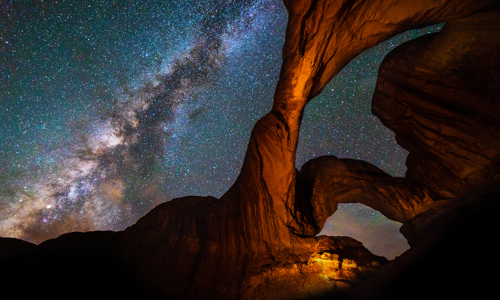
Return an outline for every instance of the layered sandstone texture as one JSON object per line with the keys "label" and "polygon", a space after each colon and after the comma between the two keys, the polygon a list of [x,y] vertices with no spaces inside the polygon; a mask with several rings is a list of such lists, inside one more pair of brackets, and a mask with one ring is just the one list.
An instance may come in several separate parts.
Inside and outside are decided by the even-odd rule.
{"label": "layered sandstone texture", "polygon": [[441,32],[406,43],[390,53],[381,64],[372,107],[373,112],[385,125],[395,132],[397,142],[410,152],[407,161],[408,172],[405,177],[415,179],[423,183],[444,198],[468,197],[483,191],[486,185],[500,185],[500,46],[499,13],[491,7],[483,11],[467,17],[447,22]]}
{"label": "layered sandstone texture", "polygon": [[339,159],[334,156],[322,156],[309,161],[302,166],[299,175],[303,196],[311,202],[313,218],[319,227],[323,227],[327,218],[334,214],[339,203],[361,203],[383,213],[387,218],[400,222],[406,221],[427,210],[429,206],[433,205],[436,194],[418,181],[404,178],[394,178],[368,162],[351,159]]}
{"label": "layered sandstone texture", "polygon": [[498,190],[500,186],[500,81],[500,4],[496,2],[469,16],[448,22],[441,31],[403,44],[387,55],[380,68],[372,106],[373,113],[380,118],[383,124],[395,132],[397,142],[409,151],[406,179],[420,182],[436,194],[436,202],[425,211],[406,222],[401,231],[413,245],[435,226],[420,225],[437,213],[459,202],[485,192]]}

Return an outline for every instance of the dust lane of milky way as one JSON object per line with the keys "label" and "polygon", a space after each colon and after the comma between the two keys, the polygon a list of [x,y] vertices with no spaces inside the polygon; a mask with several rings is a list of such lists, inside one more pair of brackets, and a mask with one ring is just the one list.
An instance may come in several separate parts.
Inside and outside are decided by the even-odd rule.
{"label": "dust lane of milky way", "polygon": [[[157,204],[185,195],[212,195],[219,198],[234,181],[240,170],[251,129],[257,120],[270,109],[281,65],[281,55],[287,16],[285,8],[280,0],[213,1],[88,1],[84,3],[45,1],[3,1],[0,5],[0,111],[0,236],[14,237],[37,243],[69,231],[121,230],[131,225]],[[364,53],[345,68],[306,109],[297,156],[297,168],[313,157],[327,154],[366,160],[395,176],[404,176],[406,152],[395,143],[393,135],[369,111],[379,63],[389,50],[404,41],[441,28],[435,26],[400,35]],[[408,247],[398,231],[400,224],[388,220],[379,213],[360,205],[344,205],[326,224],[322,234],[354,236],[377,254],[392,258]]]}

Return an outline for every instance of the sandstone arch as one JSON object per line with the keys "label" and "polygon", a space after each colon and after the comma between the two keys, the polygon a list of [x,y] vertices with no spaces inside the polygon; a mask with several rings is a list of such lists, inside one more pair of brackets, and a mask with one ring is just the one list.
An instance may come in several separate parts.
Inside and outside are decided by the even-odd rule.
{"label": "sandstone arch", "polygon": [[[187,198],[174,200],[159,206],[132,227],[126,230],[114,248],[140,277],[147,278],[149,287],[160,294],[178,298],[267,298],[256,291],[275,284],[283,291],[293,290],[299,296],[298,288],[307,293],[309,284],[285,283],[279,275],[309,274],[304,276],[315,282],[312,287],[319,293],[329,293],[345,283],[345,279],[334,280],[338,271],[327,284],[320,283],[324,268],[310,259],[326,252],[336,251],[334,238],[314,238],[326,213],[315,220],[311,204],[296,195],[297,173],[295,167],[295,153],[299,136],[300,124],[305,105],[357,54],[403,31],[463,17],[481,8],[492,1],[402,1],[398,2],[376,1],[351,1],[315,0],[311,1],[284,1],[289,13],[286,39],[283,54],[283,64],[271,111],[257,122],[252,132],[241,172],[233,186],[219,200],[211,198]],[[401,205],[388,202],[381,206],[371,203],[392,218],[402,220],[412,217],[428,204],[430,193],[419,192],[422,197],[412,195]],[[182,277],[150,277],[169,269],[182,270]],[[412,190],[405,185],[401,188],[387,182],[378,184],[388,186],[405,194]],[[350,273],[351,281],[363,274]],[[148,259],[153,254],[147,249],[155,249],[154,259]],[[173,216],[181,210],[183,218]],[[179,266],[179,261],[187,262],[185,266]],[[181,248],[190,250],[182,253]],[[411,209],[406,211],[405,204]]]}
{"label": "sandstone arch", "polygon": [[[447,34],[425,46],[428,51],[418,52],[422,40],[404,46],[389,56],[382,71],[374,101],[374,112],[399,135],[398,140],[423,162],[409,160],[411,181],[388,177],[375,167],[364,162],[327,157],[307,163],[299,174],[295,168],[295,154],[304,106],[357,54],[403,31],[450,20],[450,38],[465,36],[459,31],[461,22],[474,25],[468,39],[487,33],[499,36],[498,0],[408,0],[404,1],[324,0],[285,0],[289,15],[282,69],[271,111],[258,121],[253,129],[241,173],[232,187],[221,198],[188,196],[159,205],[124,232],[110,233],[69,234],[42,244],[35,248],[5,240],[3,244],[15,244],[36,259],[24,260],[24,254],[11,251],[2,262],[9,260],[8,270],[19,270],[11,258],[44,275],[50,265],[52,272],[60,271],[51,262],[66,266],[67,260],[78,263],[79,269],[111,270],[119,264],[116,273],[130,274],[139,286],[137,295],[173,299],[284,299],[330,295],[343,288],[355,285],[374,272],[387,261],[368,252],[360,243],[348,238],[315,237],[327,215],[334,212],[336,201],[362,201],[394,219],[404,220],[417,248],[422,237],[430,234],[441,224],[453,225],[453,221],[477,207],[476,199],[470,199],[450,216],[439,214],[440,210],[452,201],[491,188],[493,193],[478,196],[483,209],[498,199],[498,85],[487,83],[488,94],[462,86],[460,67],[498,82],[498,60],[485,74],[481,74],[481,58],[492,53],[494,59],[498,58],[499,38],[485,44],[486,38],[470,48],[446,44]],[[429,72],[415,69],[405,58],[414,51],[425,67],[426,59],[439,56],[440,45],[451,45],[457,58],[441,76],[450,81],[444,87],[448,94],[487,96],[488,106],[472,105],[475,109],[465,135],[470,143],[455,143],[457,138],[447,120],[453,120],[463,103],[436,96],[441,88],[426,90]],[[433,130],[447,135],[447,146],[456,145],[465,158],[457,159],[424,137],[421,118],[430,119]],[[419,110],[398,98],[400,94],[394,86],[407,88],[407,94],[416,94],[423,89],[431,99],[441,101],[437,110]],[[37,278],[39,290],[54,282],[53,278]],[[31,262],[41,257],[48,258],[50,263],[32,267]],[[8,277],[6,286],[12,289],[20,287],[18,280]],[[438,183],[443,177],[451,181],[442,192]],[[398,73],[419,79],[398,82]],[[480,10],[495,1],[492,14]],[[471,167],[453,176],[462,163]],[[433,192],[440,197],[456,198],[435,202]],[[72,283],[65,272],[57,278]],[[465,183],[471,188],[466,187],[453,194],[454,189]],[[450,113],[442,118],[435,111]],[[425,170],[435,172],[426,179]],[[390,65],[395,60],[401,69]],[[90,258],[79,260],[86,253]],[[128,281],[120,286],[129,288]],[[109,256],[117,261],[109,263]],[[107,292],[114,292],[114,285]]]}

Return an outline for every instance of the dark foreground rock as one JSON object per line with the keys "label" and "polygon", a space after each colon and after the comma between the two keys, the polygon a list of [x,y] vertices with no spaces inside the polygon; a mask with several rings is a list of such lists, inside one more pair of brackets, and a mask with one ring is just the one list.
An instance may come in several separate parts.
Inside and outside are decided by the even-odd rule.
{"label": "dark foreground rock", "polygon": [[[500,278],[500,262],[496,259],[498,246],[495,238],[500,228],[496,215],[500,208],[500,192],[490,192],[468,199],[463,199],[436,214],[420,243],[389,263],[383,258],[374,256],[357,241],[344,237],[319,237],[317,247],[307,261],[284,262],[264,266],[260,272],[251,277],[249,288],[243,291],[241,298],[252,299],[338,299],[343,300],[388,299],[486,299],[496,291],[496,284]],[[157,294],[130,268],[128,263],[121,261],[108,250],[123,233],[119,232],[91,232],[87,233],[69,233],[38,246],[20,240],[0,238],[2,253],[0,257],[2,294],[14,295],[20,299],[31,299],[46,295],[53,299],[174,299],[178,298]],[[175,277],[175,270],[159,272]],[[183,251],[175,256],[183,262]]]}
{"label": "dark foreground rock", "polygon": [[418,245],[414,246],[388,264],[381,272],[353,288],[337,299],[350,300],[383,299],[487,299],[496,293],[496,286],[500,278],[499,268],[500,262],[496,258],[498,250],[497,238],[500,225],[497,221],[497,213],[500,208],[500,193],[497,189],[496,193],[491,191],[469,199],[463,199],[451,207],[440,211],[439,216],[428,225],[428,230]]}
{"label": "dark foreground rock", "polygon": [[[178,290],[186,291],[186,273],[193,264],[200,269],[203,265],[190,262],[202,255],[193,250],[202,239],[185,239],[176,235],[175,230],[167,229],[169,234],[163,239],[154,238],[149,241],[157,245],[137,245],[150,255],[140,256],[140,261],[146,265],[148,273],[142,276],[131,262],[136,260],[130,258],[125,261],[116,254],[116,247],[122,247],[117,241],[124,232],[79,232],[69,233],[37,245],[10,238],[0,238],[0,257],[2,293],[15,295],[16,298],[27,299],[50,293],[52,299],[85,298],[102,299],[106,298],[139,299],[173,299],[196,298],[200,296],[179,294]],[[360,242],[348,237],[333,237],[321,236],[315,239],[313,251],[306,260],[302,261],[298,258],[262,265],[259,270],[245,278],[246,282],[240,282],[236,279],[227,281],[227,285],[238,287],[241,292],[235,296],[228,296],[227,292],[223,297],[237,299],[301,299],[315,297],[324,297],[346,289],[373,275],[388,262],[385,258],[373,255]],[[210,264],[211,271],[209,277],[199,279],[192,288],[197,289],[225,277],[219,270],[224,269],[221,265]],[[183,239],[182,251],[164,251],[170,243],[174,243]],[[158,282],[174,282],[165,286],[165,290],[158,289],[157,281],[152,283],[144,279],[151,279],[155,273]],[[153,214],[149,214],[141,221],[146,222]],[[185,201],[190,199],[177,199],[170,202]],[[153,232],[161,234],[157,227]],[[135,253],[137,249],[126,249]]]}
{"label": "dark foreground rock", "polygon": [[53,299],[82,299],[87,298],[99,299],[108,298],[112,299],[120,297],[127,299],[134,297],[139,298],[147,292],[137,284],[132,274],[127,270],[125,265],[107,252],[108,247],[115,242],[120,233],[112,232],[76,232],[66,234],[38,245],[28,243],[13,239],[0,238],[0,247],[2,254],[0,258],[1,271],[0,276],[0,284],[3,297],[15,299],[33,299],[41,297],[49,297]]}

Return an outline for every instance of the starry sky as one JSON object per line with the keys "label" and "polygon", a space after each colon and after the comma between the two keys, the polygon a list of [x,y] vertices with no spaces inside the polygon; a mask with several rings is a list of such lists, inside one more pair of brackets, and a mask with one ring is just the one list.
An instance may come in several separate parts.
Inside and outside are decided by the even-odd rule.
{"label": "starry sky", "polygon": [[[73,231],[122,230],[133,224],[156,205],[174,198],[190,195],[221,197],[233,183],[240,171],[251,130],[256,121],[270,110],[281,66],[281,54],[286,27],[287,13],[281,0],[107,1],[3,1],[0,7],[0,236],[19,238],[36,243]],[[328,155],[366,160],[394,176],[404,176],[406,152],[395,143],[394,134],[383,126],[371,113],[370,104],[380,62],[389,51],[403,42],[440,29],[441,25],[404,33],[369,50],[353,60],[306,108],[297,153],[297,168],[313,157]],[[327,222],[321,234],[353,236],[374,253],[391,259],[409,247],[399,231],[401,224],[388,220],[378,212],[359,204],[341,204],[338,211]]]}

